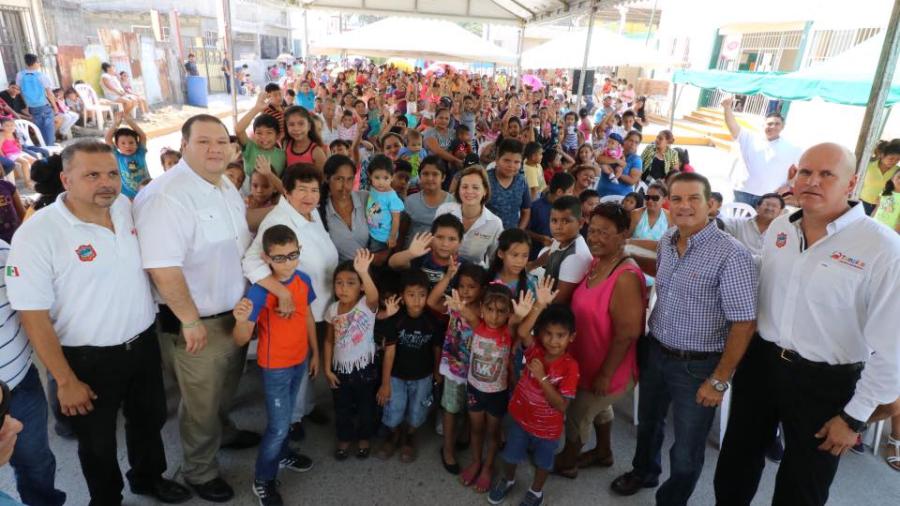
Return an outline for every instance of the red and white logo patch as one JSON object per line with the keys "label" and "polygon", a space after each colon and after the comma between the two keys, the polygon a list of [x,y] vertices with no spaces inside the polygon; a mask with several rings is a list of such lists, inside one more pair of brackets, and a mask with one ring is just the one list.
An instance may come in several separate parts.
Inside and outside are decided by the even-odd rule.
{"label": "red and white logo patch", "polygon": [[787,234],[783,232],[777,234],[775,244],[777,248],[782,248],[786,245],[787,239]]}
{"label": "red and white logo patch", "polygon": [[90,243],[85,245],[80,245],[75,251],[80,261],[85,262],[91,262],[96,258],[97,254],[95,249]]}

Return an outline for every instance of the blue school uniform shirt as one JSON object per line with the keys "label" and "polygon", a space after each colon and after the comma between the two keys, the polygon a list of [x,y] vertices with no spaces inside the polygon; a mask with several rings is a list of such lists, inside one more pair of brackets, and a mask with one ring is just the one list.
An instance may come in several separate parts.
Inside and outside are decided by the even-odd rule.
{"label": "blue school uniform shirt", "polygon": [[370,189],[366,207],[366,215],[370,236],[378,242],[387,243],[390,235],[392,220],[391,212],[402,212],[405,208],[402,201],[394,190],[383,192],[372,189]]}
{"label": "blue school uniform shirt", "polygon": [[530,192],[525,180],[521,173],[515,175],[510,185],[506,188],[502,187],[497,178],[496,169],[488,172],[491,195],[487,205],[488,209],[501,219],[504,229],[517,228],[522,209],[530,209],[531,203]]}
{"label": "blue school uniform shirt", "polygon": [[[552,204],[547,198],[546,194],[542,194],[540,198],[534,201],[531,205],[531,212],[527,230],[546,236],[551,236],[550,225],[550,213],[552,208]],[[531,248],[530,259],[533,260],[537,258],[538,254],[544,245],[540,244],[535,241]]]}
{"label": "blue school uniform shirt", "polygon": [[130,155],[124,155],[115,148],[113,151],[117,161],[122,184],[121,193],[130,199],[134,199],[143,181],[150,178],[146,163],[146,156],[147,150],[145,145],[140,145],[135,153]]}

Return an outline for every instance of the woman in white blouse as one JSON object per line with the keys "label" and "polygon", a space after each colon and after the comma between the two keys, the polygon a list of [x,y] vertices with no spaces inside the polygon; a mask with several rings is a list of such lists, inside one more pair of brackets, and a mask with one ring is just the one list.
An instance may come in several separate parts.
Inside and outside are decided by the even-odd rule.
{"label": "woman in white blouse", "polygon": [[460,172],[459,183],[454,194],[457,202],[446,203],[441,205],[435,212],[435,216],[449,213],[454,215],[462,221],[465,231],[459,251],[459,256],[466,261],[486,266],[489,264],[499,236],[503,230],[502,220],[484,206],[490,197],[490,188],[488,178],[484,169],[478,165],[473,165]]}
{"label": "woman in white blouse", "polygon": [[280,224],[290,227],[298,236],[301,249],[298,268],[311,278],[316,299],[310,306],[317,323],[324,321],[324,312],[332,298],[332,278],[334,269],[338,261],[338,253],[328,233],[323,226],[318,209],[320,195],[321,173],[315,166],[307,164],[296,164],[286,168],[282,175],[284,194],[275,206],[262,221],[256,236],[246,253],[242,262],[244,273],[252,284],[272,275],[270,268],[261,258],[263,233],[272,226]]}

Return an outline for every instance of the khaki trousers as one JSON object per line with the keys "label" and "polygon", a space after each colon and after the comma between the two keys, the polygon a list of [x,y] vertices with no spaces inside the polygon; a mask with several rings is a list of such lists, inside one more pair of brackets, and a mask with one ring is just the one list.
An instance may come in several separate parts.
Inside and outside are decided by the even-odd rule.
{"label": "khaki trousers", "polygon": [[160,345],[164,364],[173,371],[180,391],[179,424],[183,453],[182,471],[185,479],[192,483],[201,484],[219,476],[217,453],[223,441],[227,442],[235,436],[237,429],[228,416],[239,382],[247,352],[247,346],[237,347],[232,336],[235,320],[231,314],[216,318],[203,320],[207,333],[207,345],[197,354],[189,354],[185,349],[184,336],[160,332]]}

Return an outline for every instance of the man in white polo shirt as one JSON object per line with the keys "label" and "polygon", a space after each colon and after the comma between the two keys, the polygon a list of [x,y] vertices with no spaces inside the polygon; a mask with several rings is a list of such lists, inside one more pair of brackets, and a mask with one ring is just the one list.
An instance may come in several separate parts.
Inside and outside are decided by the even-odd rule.
{"label": "man in white polo shirt", "polygon": [[757,260],[761,256],[765,234],[772,221],[781,214],[785,206],[783,198],[777,193],[768,193],[761,196],[756,206],[757,216],[746,218],[726,218],[722,219],[725,226],[725,230],[746,247]]}
{"label": "man in white polo shirt", "polygon": [[852,446],[877,407],[895,402],[900,391],[900,343],[896,322],[900,287],[900,235],[866,216],[860,203],[850,205],[847,200],[857,181],[854,155],[836,144],[820,144],[807,150],[791,173],[801,210],[774,220],[765,236],[760,276],[758,331],[736,373],[729,421],[716,472],[715,489],[718,502],[733,505],[750,505],[765,463],[764,454],[779,421],[785,432],[785,453],[776,478],[773,504],[824,505],[841,455]]}
{"label": "man in white polo shirt", "polygon": [[127,475],[133,493],[152,496],[162,502],[184,502],[191,494],[184,486],[161,477],[167,466],[160,432],[167,418],[158,339],[153,325],[156,311],[147,274],[143,271],[129,200],[120,194],[121,181],[116,160],[109,145],[89,140],[68,146],[62,153],[64,191],[53,204],[37,212],[15,233],[6,271],[7,293],[39,358],[58,381],[58,397],[63,414],[69,417],[78,441],[78,454],[93,505],[121,504],[123,484],[116,449],[116,426],[120,406],[124,415],[130,470]]}
{"label": "man in white polo shirt", "polygon": [[[17,490],[23,503],[45,505],[63,505],[67,495],[55,487],[56,460],[49,446],[47,430],[48,410],[47,402],[37,369],[32,362],[32,350],[17,314],[10,306],[4,285],[0,289],[0,379],[11,391],[9,402],[9,415],[23,423],[23,429],[18,434],[11,462],[15,472]],[[0,265],[5,269],[10,246],[0,239]],[[11,275],[15,275],[16,270],[11,268]]]}
{"label": "man in white polo shirt", "polygon": [[[144,267],[149,273],[165,306],[160,307],[161,347],[166,361],[173,366],[181,394],[180,430],[184,455],[182,470],[186,481],[202,499],[224,503],[233,497],[233,489],[220,477],[216,456],[219,446],[242,448],[258,445],[260,435],[247,431],[238,431],[228,416],[246,356],[246,346],[238,347],[231,336],[235,322],[231,311],[243,295],[246,287],[240,260],[251,241],[242,197],[224,173],[231,151],[228,131],[217,117],[197,114],[184,123],[182,130],[182,160],[143,189],[135,199],[134,210]],[[270,291],[290,300],[290,295],[281,283],[275,281]]]}
{"label": "man in white polo shirt", "polygon": [[775,191],[786,183],[788,170],[799,159],[800,149],[781,136],[784,126],[784,118],[778,113],[769,113],[765,119],[764,136],[760,136],[741,128],[732,111],[734,97],[727,97],[721,103],[724,113],[724,119],[733,140],[738,142],[742,159],[747,169],[748,175],[746,181],[740,182],[734,192],[734,201],[745,203],[755,207],[761,195]]}

